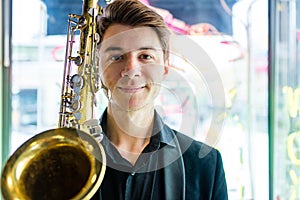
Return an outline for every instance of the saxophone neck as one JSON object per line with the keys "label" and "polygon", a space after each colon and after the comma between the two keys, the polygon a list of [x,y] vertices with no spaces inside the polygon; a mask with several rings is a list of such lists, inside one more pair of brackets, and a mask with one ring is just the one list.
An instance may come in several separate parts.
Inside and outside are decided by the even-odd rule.
{"label": "saxophone neck", "polygon": [[[65,127],[63,126],[79,128],[85,128],[84,122],[94,118],[94,107],[96,99],[96,94],[99,87],[99,70],[95,64],[95,49],[98,41],[97,24],[97,16],[102,13],[102,9],[98,4],[98,0],[84,0],[83,2],[81,15],[69,15],[69,26],[67,46],[65,60],[65,71],[64,75],[61,105],[59,123],[59,127]],[[75,31],[80,31],[79,49],[77,55],[72,55]],[[73,74],[70,74],[73,64],[77,65],[77,73]]]}

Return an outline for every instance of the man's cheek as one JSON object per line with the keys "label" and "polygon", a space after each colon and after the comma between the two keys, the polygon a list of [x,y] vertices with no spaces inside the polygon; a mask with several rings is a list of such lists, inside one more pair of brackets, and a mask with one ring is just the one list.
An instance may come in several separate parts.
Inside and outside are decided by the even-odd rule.
{"label": "man's cheek", "polygon": [[158,69],[160,70],[152,70],[149,74],[148,72],[148,76],[152,81],[154,83],[161,83],[163,80],[165,76],[164,74],[165,74],[163,69]]}

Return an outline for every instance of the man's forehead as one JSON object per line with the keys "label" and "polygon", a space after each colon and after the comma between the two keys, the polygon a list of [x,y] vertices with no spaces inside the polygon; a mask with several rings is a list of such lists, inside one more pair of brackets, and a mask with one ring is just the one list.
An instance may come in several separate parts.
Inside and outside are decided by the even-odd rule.
{"label": "man's forehead", "polygon": [[151,48],[156,49],[161,48],[160,42],[157,35],[154,30],[153,30],[149,27],[145,28],[136,28],[128,30],[118,32],[114,31],[113,33],[108,33],[100,45],[100,50],[105,52],[109,50],[128,50],[146,48]]}

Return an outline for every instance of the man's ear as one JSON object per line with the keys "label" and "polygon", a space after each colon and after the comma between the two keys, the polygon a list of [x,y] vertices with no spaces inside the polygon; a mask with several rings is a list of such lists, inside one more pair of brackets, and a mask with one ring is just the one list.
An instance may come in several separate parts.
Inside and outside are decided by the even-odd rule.
{"label": "man's ear", "polygon": [[170,63],[169,59],[167,58],[165,62],[164,71],[164,76],[166,76],[167,75],[169,71]]}
{"label": "man's ear", "polygon": [[169,71],[169,67],[170,67],[168,64],[166,67],[165,65],[164,72],[164,76],[166,76],[167,75]]}

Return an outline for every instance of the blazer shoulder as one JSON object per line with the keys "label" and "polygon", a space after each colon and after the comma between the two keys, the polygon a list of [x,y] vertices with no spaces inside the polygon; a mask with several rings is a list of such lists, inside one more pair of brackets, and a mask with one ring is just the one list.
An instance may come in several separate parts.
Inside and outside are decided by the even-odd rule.
{"label": "blazer shoulder", "polygon": [[191,158],[192,159],[196,159],[196,160],[201,159],[208,160],[206,159],[213,160],[216,162],[220,162],[221,156],[221,154],[219,150],[212,146],[206,144],[200,141],[198,141],[182,133],[175,131],[181,148],[182,150],[183,156],[186,156]]}

